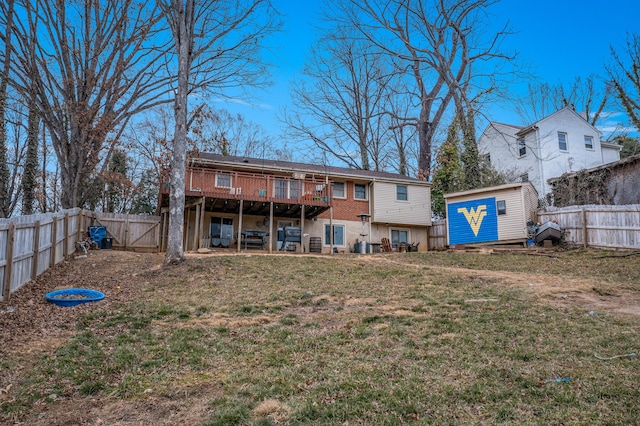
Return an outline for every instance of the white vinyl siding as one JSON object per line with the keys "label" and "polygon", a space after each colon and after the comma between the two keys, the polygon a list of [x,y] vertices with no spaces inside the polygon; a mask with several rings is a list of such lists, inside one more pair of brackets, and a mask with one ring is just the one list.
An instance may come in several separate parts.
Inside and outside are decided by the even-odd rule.
{"label": "white vinyl siding", "polygon": [[397,183],[382,182],[378,181],[372,185],[372,197],[373,203],[372,222],[408,225],[431,226],[430,207],[430,187],[419,185],[406,184],[407,190],[408,201],[397,201]]}

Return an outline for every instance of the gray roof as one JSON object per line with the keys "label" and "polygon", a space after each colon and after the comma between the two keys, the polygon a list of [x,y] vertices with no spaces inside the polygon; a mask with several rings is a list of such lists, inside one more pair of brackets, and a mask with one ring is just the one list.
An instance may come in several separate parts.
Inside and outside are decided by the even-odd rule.
{"label": "gray roof", "polygon": [[188,161],[194,161],[198,163],[207,164],[227,165],[230,166],[237,165],[245,169],[272,171],[296,172],[319,175],[350,177],[355,179],[370,180],[385,180],[404,181],[413,183],[430,185],[425,181],[395,173],[330,166],[266,159],[259,159],[247,157],[233,156],[227,156],[219,154],[201,153],[196,156],[190,157]]}

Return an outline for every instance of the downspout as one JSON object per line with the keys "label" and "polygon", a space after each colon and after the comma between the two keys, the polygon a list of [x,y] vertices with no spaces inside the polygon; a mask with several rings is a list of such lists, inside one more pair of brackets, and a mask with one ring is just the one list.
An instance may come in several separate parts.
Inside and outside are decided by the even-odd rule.
{"label": "downspout", "polygon": [[190,170],[189,187],[190,191],[193,191],[192,181],[193,179],[193,172],[194,160],[192,157],[191,161]]}
{"label": "downspout", "polygon": [[542,162],[543,162],[542,155],[542,149],[538,126],[535,126],[535,132],[536,142],[538,149],[538,162],[539,174],[541,182],[541,187],[543,194],[538,194],[539,198],[545,197],[546,193],[546,181],[544,177],[544,170]]}
{"label": "downspout", "polygon": [[375,182],[375,177],[371,183],[370,182],[369,188],[370,188],[369,192],[370,192],[368,209],[369,219],[369,227],[368,231],[369,239],[368,244],[367,246],[370,251],[371,249],[372,235],[372,223],[374,219],[373,214],[373,208],[372,208],[374,201],[373,193],[373,189]]}

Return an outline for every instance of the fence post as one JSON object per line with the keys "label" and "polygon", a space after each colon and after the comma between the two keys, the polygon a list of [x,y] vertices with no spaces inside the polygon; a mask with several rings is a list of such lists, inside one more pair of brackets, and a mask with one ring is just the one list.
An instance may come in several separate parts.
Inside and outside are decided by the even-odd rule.
{"label": "fence post", "polygon": [[52,217],[52,228],[51,249],[50,268],[54,267],[56,263],[56,259],[57,239],[57,218],[54,214]]}
{"label": "fence post", "polygon": [[583,206],[582,211],[582,222],[583,242],[584,248],[588,248],[588,240],[587,221],[587,217],[586,210]]}
{"label": "fence post", "polygon": [[84,209],[81,209],[78,214],[78,225],[76,241],[81,241],[83,237],[83,225],[86,220],[85,217],[86,217]]}
{"label": "fence post", "polygon": [[9,301],[11,290],[13,259],[15,236],[15,222],[11,222],[9,225],[7,243],[7,250],[6,254],[7,262],[5,267],[4,284],[4,296],[3,294],[4,301]]}
{"label": "fence post", "polygon": [[35,222],[34,236],[34,240],[33,244],[34,248],[33,251],[31,279],[34,280],[36,279],[38,271],[39,253],[40,231],[40,222],[39,220]]}
{"label": "fence post", "polygon": [[126,251],[129,242],[128,241],[130,237],[128,236],[130,235],[129,230],[130,224],[128,216],[127,217],[125,221],[124,238],[124,246],[123,250]]}
{"label": "fence post", "polygon": [[68,241],[70,237],[69,222],[69,213],[67,212],[64,217],[64,231],[63,252],[63,256],[65,259],[68,255]]}

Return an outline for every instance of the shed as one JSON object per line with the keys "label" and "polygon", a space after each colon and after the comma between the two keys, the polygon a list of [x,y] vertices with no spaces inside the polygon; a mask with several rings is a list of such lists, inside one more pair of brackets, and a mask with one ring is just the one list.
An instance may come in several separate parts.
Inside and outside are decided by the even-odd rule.
{"label": "shed", "polygon": [[447,239],[450,246],[466,244],[489,243],[504,243],[525,242],[529,238],[527,222],[534,221],[538,204],[538,195],[532,184],[528,182],[523,182],[460,192],[445,195],[447,218]]}

